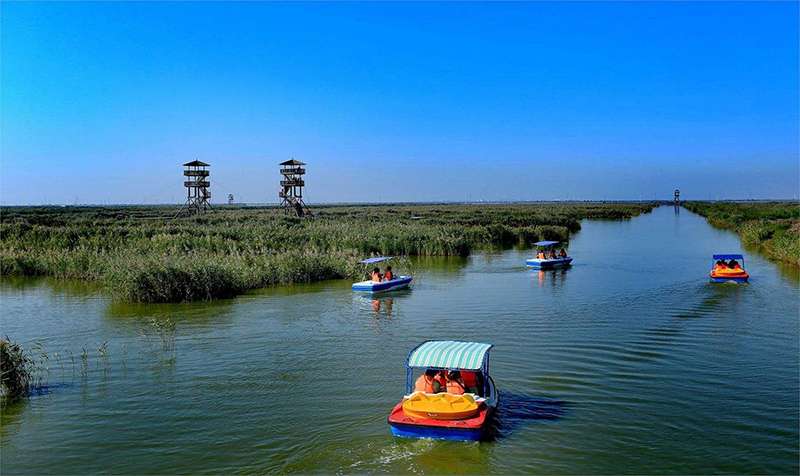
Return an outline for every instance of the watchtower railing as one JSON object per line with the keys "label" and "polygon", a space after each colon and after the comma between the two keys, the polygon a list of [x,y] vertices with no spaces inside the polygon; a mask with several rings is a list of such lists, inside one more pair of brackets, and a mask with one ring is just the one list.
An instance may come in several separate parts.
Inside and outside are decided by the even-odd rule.
{"label": "watchtower railing", "polygon": [[287,180],[282,180],[280,181],[280,185],[284,187],[292,187],[301,186],[299,187],[305,186],[305,184],[304,180],[300,179],[291,179]]}
{"label": "watchtower railing", "polygon": [[295,168],[284,168],[280,169],[280,173],[283,175],[302,175],[306,173],[306,172],[305,168],[297,167]]}
{"label": "watchtower railing", "polygon": [[185,187],[190,187],[205,188],[210,186],[210,182],[208,181],[185,181],[184,184]]}

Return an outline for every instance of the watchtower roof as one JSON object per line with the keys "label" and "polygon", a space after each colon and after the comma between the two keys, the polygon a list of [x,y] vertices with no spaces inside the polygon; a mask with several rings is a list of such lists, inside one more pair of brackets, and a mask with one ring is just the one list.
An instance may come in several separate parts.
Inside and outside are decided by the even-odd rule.
{"label": "watchtower roof", "polygon": [[185,166],[210,166],[210,164],[208,164],[196,159],[196,160],[183,164]]}
{"label": "watchtower roof", "polygon": [[293,158],[289,160],[281,163],[278,165],[298,165],[298,166],[302,165],[306,165],[306,164],[300,161]]}

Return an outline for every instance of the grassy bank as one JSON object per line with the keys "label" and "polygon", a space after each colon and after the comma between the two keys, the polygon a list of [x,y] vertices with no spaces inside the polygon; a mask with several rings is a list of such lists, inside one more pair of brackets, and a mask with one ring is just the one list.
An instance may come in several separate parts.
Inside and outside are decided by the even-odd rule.
{"label": "grassy bank", "polygon": [[227,208],[206,216],[171,220],[176,210],[169,207],[69,207],[65,208],[7,207],[0,216],[0,271],[5,275],[38,275],[101,281],[118,296],[128,300],[152,302],[175,302],[230,297],[247,290],[274,284],[360,277],[361,268],[355,262],[371,254],[465,256],[478,249],[524,245],[543,239],[568,241],[570,233],[578,230],[583,218],[608,219],[626,218],[650,211],[654,204],[605,204],[432,205],[339,206],[315,208],[315,219],[293,219],[271,208]]}
{"label": "grassy bank", "polygon": [[771,259],[800,267],[800,203],[792,202],[687,202],[682,205],[689,210],[705,217],[712,225],[733,230],[740,236],[744,245],[757,248]]}

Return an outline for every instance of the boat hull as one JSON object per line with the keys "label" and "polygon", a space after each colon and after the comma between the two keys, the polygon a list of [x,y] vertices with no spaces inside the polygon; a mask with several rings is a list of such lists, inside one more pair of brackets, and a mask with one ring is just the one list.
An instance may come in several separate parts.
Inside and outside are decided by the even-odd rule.
{"label": "boat hull", "polygon": [[748,282],[749,274],[745,272],[734,274],[720,274],[712,270],[709,274],[710,279],[712,283],[722,283],[729,282],[740,283],[744,283]]}
{"label": "boat hull", "polygon": [[526,266],[539,269],[550,269],[564,267],[569,266],[574,259],[570,257],[565,258],[553,259],[542,260],[536,259],[531,259],[526,261]]}
{"label": "boat hull", "polygon": [[747,283],[750,276],[738,277],[715,277],[711,276],[710,279],[712,283],[723,283],[727,282],[742,283]]}
{"label": "boat hull", "polygon": [[416,438],[430,438],[460,441],[479,441],[485,439],[488,435],[495,408],[483,405],[480,411],[475,417],[462,420],[439,420],[428,418],[411,418],[403,412],[402,403],[396,406],[390,415],[388,421],[393,435],[401,437]]}
{"label": "boat hull", "polygon": [[400,278],[389,281],[378,282],[370,281],[365,281],[353,284],[351,289],[356,292],[372,293],[394,291],[407,288],[412,280],[412,276],[400,276]]}
{"label": "boat hull", "polygon": [[418,426],[390,424],[391,431],[394,436],[410,438],[430,438],[457,441],[480,441],[484,439],[486,434],[486,429],[482,428],[471,430],[457,430]]}
{"label": "boat hull", "polygon": [[388,421],[393,435],[402,437],[417,438],[431,438],[460,441],[476,441],[490,439],[491,435],[492,422],[500,402],[499,394],[492,378],[488,376],[489,392],[490,397],[480,403],[478,413],[469,418],[457,420],[440,420],[432,418],[420,418],[410,416],[404,412],[402,401],[395,406],[389,416]]}

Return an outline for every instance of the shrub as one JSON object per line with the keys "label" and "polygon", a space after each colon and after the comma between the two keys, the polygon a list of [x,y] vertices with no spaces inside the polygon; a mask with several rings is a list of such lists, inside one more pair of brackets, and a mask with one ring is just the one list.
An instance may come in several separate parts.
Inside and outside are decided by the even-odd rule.
{"label": "shrub", "polygon": [[2,382],[1,384],[0,393],[5,400],[14,400],[23,397],[29,392],[32,378],[33,361],[17,343],[13,342],[7,337],[0,339],[0,373]]}

